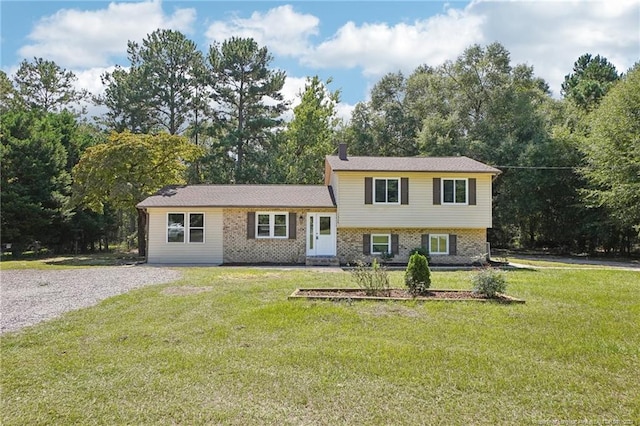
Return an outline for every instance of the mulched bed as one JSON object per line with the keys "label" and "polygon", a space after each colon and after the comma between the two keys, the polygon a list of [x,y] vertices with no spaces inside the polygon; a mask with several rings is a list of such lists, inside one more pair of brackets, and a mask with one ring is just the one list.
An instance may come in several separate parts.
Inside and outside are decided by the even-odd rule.
{"label": "mulched bed", "polygon": [[526,301],[503,294],[499,294],[495,297],[491,298],[473,292],[468,290],[430,290],[427,295],[419,296],[413,296],[404,289],[392,289],[385,295],[370,296],[366,294],[364,290],[352,288],[308,288],[310,289],[298,288],[289,297],[289,299],[301,299],[340,300],[360,300],[401,301],[411,300],[426,301],[468,301],[510,303],[524,303]]}

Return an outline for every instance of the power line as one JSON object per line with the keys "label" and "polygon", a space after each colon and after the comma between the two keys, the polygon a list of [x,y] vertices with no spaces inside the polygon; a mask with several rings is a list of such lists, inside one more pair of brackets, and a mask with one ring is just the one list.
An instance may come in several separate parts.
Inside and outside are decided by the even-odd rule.
{"label": "power line", "polygon": [[576,167],[572,167],[552,166],[492,166],[499,169],[516,169],[539,170],[572,170],[576,169]]}

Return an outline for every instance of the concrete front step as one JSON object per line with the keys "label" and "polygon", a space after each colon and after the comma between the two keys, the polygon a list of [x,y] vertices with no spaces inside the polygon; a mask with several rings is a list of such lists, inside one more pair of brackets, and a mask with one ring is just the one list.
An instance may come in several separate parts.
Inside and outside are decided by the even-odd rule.
{"label": "concrete front step", "polygon": [[340,266],[340,262],[337,256],[307,256],[305,261],[306,266],[330,266],[335,267]]}

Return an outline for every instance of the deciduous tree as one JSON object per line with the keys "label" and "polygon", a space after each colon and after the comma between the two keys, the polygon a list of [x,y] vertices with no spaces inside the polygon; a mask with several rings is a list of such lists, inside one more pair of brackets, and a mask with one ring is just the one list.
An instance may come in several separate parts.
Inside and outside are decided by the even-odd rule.
{"label": "deciduous tree", "polygon": [[593,186],[587,193],[589,201],[598,206],[604,206],[623,229],[630,230],[635,227],[636,236],[640,231],[640,64],[636,64],[634,68],[611,89],[591,115],[591,132],[583,148],[586,155],[586,167],[582,170]]}
{"label": "deciduous tree", "polygon": [[[74,183],[73,188],[75,202],[95,211],[101,212],[107,203],[115,208],[133,210],[136,204],[166,185],[186,183],[184,173],[187,167],[186,163],[195,159],[202,154],[201,150],[183,137],[164,133],[154,135],[123,133],[111,133],[106,143],[99,144],[87,149],[73,170]],[[145,237],[146,213],[138,211],[138,236],[139,252],[141,256],[146,256],[146,241]]]}

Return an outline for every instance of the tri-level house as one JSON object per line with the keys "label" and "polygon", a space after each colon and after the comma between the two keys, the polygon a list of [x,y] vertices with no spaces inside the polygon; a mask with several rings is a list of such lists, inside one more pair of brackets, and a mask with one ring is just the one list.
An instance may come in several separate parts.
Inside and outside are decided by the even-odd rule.
{"label": "tri-level house", "polygon": [[430,253],[431,264],[468,264],[486,252],[486,232],[492,225],[492,182],[499,170],[466,157],[374,157],[348,156],[346,145],[340,144],[337,156],[325,157],[325,185],[194,185],[165,187],[136,206],[147,213],[147,259],[149,263],[226,264],[250,263],[347,264],[358,260],[369,261],[374,257],[391,258],[393,262],[406,262],[412,249],[422,247]]}

